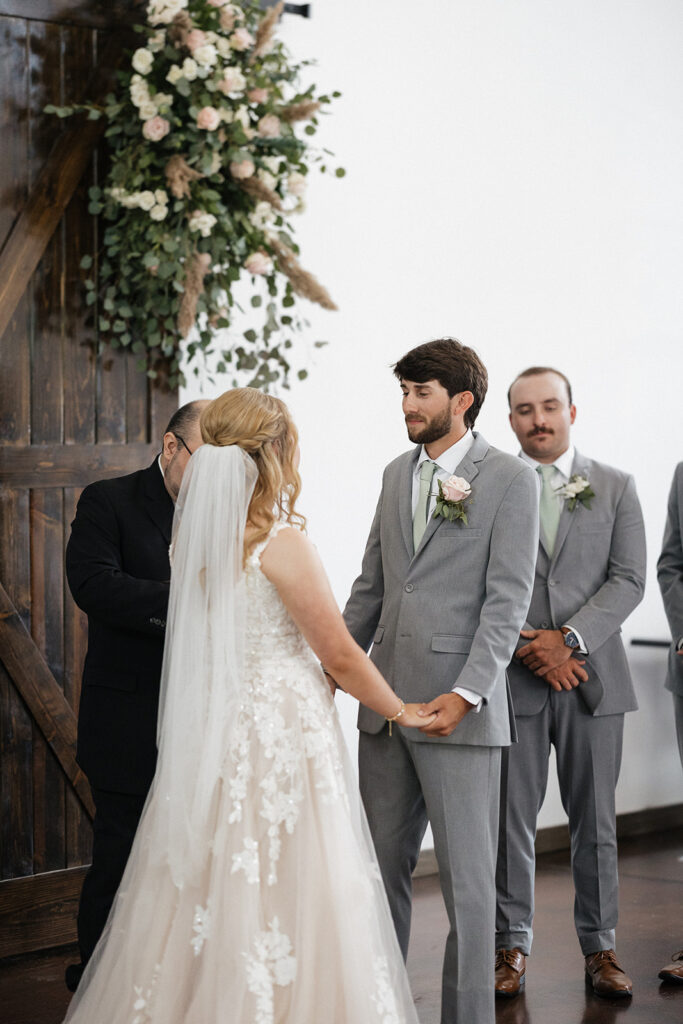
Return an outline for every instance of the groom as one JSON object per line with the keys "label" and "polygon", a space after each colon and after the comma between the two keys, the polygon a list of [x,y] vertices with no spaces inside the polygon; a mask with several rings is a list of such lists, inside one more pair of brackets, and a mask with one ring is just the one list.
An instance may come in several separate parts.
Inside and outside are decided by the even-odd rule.
{"label": "groom", "polygon": [[[513,725],[505,675],[531,596],[538,539],[537,487],[533,472],[517,458],[495,450],[473,428],[487,389],[487,372],[474,351],[449,338],[423,344],[402,357],[393,370],[401,385],[408,436],[415,446],[388,465],[362,566],[343,615],[351,634],[366,651],[403,700],[425,702],[425,714],[436,711],[436,720],[419,732],[388,728],[385,719],[362,707],[359,714],[361,791],[402,951],[407,954],[411,913],[411,878],[428,820],[432,827],[442,890],[450,922],[443,969],[442,1024],[494,1024],[492,925],[495,911],[495,865],[501,747],[510,744]],[[438,487],[455,473],[461,480],[450,505],[437,504]]]}

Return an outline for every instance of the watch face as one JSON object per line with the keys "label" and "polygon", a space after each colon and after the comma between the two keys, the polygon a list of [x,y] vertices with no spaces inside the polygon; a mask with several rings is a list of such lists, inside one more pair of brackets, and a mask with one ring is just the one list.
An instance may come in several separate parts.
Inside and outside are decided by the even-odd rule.
{"label": "watch face", "polygon": [[564,637],[564,641],[565,645],[573,649],[578,648],[580,644],[578,639],[575,633],[571,630],[566,633]]}

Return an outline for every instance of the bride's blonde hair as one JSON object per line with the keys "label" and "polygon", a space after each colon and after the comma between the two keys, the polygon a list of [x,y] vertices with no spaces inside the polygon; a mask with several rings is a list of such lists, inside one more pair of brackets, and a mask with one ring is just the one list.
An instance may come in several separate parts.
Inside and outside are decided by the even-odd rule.
{"label": "bride's blonde hair", "polygon": [[258,477],[249,507],[248,520],[255,529],[249,540],[249,549],[265,539],[276,519],[305,528],[305,518],[294,509],[301,489],[301,480],[295,463],[298,444],[298,433],[285,403],[275,397],[252,388],[235,388],[224,393],[205,408],[200,418],[200,428],[204,443],[216,446],[237,445],[252,457],[258,469]]}

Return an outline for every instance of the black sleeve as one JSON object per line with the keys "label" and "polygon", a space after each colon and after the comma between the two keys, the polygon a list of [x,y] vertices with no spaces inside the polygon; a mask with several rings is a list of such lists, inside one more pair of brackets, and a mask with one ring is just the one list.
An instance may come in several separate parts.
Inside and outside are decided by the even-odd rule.
{"label": "black sleeve", "polygon": [[85,489],[79,501],[66,552],[66,569],[69,586],[75,602],[87,614],[113,626],[157,636],[164,630],[168,604],[170,581],[161,581],[138,578],[122,570],[120,527],[111,500],[102,486],[95,484]]}

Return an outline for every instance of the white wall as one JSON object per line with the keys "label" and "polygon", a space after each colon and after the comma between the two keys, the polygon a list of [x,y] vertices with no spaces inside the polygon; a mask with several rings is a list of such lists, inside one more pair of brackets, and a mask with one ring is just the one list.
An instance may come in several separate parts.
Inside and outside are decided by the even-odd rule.
{"label": "white wall", "polygon": [[[478,426],[492,444],[516,451],[504,397],[509,382],[520,369],[535,363],[556,365],[572,377],[578,413],[573,439],[587,454],[634,472],[647,521],[650,562],[646,598],[624,628],[624,637],[667,637],[654,569],[664,521],[666,496],[674,466],[683,456],[681,408],[683,237],[683,135],[679,129],[683,90],[683,5],[674,0],[425,0],[314,0],[312,20],[286,17],[283,31],[297,57],[317,56],[313,78],[322,88],[343,91],[320,137],[349,172],[343,181],[314,176],[306,213],[298,225],[303,263],[327,285],[341,308],[336,314],[309,307],[310,342],[321,337],[332,344],[317,353],[310,379],[285,394],[300,428],[305,489],[300,503],[342,604],[357,573],[385,462],[407,447],[398,390],[389,365],[415,344],[447,333],[476,348],[490,371],[490,389]],[[668,694],[662,688],[666,653],[628,648],[642,710],[627,717],[624,763],[617,799],[620,812],[679,802],[683,795]],[[539,823],[552,826],[565,820],[553,781]],[[341,698],[348,741],[356,744],[351,701]],[[193,381],[182,398],[199,394]],[[208,386],[209,398],[224,388]]]}

